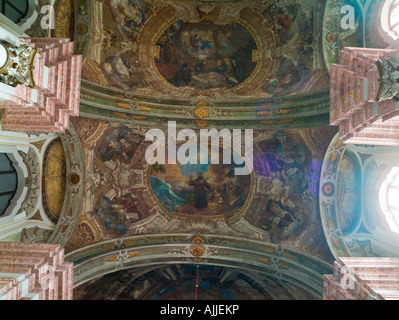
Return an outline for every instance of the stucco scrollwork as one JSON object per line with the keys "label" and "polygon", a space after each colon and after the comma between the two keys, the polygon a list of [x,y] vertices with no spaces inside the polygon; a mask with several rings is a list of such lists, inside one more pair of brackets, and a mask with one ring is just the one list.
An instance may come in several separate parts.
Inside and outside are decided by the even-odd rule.
{"label": "stucco scrollwork", "polygon": [[25,180],[25,184],[28,188],[27,194],[18,212],[19,213],[25,211],[27,215],[31,214],[35,208],[39,199],[40,195],[41,186],[40,179],[40,165],[38,157],[35,151],[31,147],[28,152],[18,151],[19,155],[21,156],[26,167],[28,172],[28,176]]}

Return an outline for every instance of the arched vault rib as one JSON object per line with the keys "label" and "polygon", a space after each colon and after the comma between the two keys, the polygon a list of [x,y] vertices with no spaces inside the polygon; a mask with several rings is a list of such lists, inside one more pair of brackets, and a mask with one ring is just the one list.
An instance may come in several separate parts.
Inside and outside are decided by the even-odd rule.
{"label": "arched vault rib", "polygon": [[277,278],[302,288],[318,297],[322,297],[323,283],[323,275],[332,273],[332,266],[324,261],[290,247],[285,247],[259,241],[210,235],[201,237],[206,240],[202,243],[192,242],[194,235],[180,234],[170,234],[166,235],[158,235],[136,236],[100,242],[89,246],[78,249],[66,255],[67,261],[74,262],[74,288],[88,281],[119,270],[171,264],[188,264],[211,265],[232,268],[254,272],[269,277]]}

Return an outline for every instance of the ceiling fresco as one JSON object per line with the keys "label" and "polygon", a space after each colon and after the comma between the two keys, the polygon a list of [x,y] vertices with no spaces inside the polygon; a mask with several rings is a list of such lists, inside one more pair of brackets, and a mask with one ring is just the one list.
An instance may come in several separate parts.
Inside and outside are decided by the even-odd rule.
{"label": "ceiling fresco", "polygon": [[[323,243],[318,217],[318,195],[319,175],[324,151],[336,132],[335,128],[327,127],[284,131],[256,132],[254,136],[254,170],[250,176],[234,176],[231,165],[148,165],[143,154],[150,143],[144,140],[145,128],[79,118],[73,120],[83,146],[85,167],[85,198],[81,216],[66,246],[68,252],[90,244],[119,237],[160,234],[187,233],[217,234],[256,239],[280,245],[288,245],[323,259],[331,259]],[[203,191],[205,204],[198,206],[196,192],[190,181],[197,177],[199,171],[210,186]]]}
{"label": "ceiling fresco", "polygon": [[[236,167],[242,167],[231,161],[231,164],[222,164],[224,159],[220,159],[220,164],[211,164],[211,148],[209,145],[208,156],[208,164],[158,164],[152,165],[149,174],[149,180],[151,189],[161,206],[171,215],[195,216],[200,215],[204,217],[233,218],[240,214],[248,198],[251,187],[251,175],[235,175],[234,171]],[[202,151],[203,147],[197,147],[198,158]],[[234,149],[235,156],[233,153],[232,157],[239,157],[244,160]],[[222,156],[226,149],[221,149],[219,155]],[[204,195],[209,192],[209,196]]]}
{"label": "ceiling fresco", "polygon": [[295,1],[231,3],[229,7],[224,4],[179,1],[173,2],[134,0],[108,0],[102,5],[103,25],[91,23],[91,27],[102,29],[101,49],[97,56],[88,52],[85,58],[97,64],[101,72],[112,86],[131,91],[158,93],[168,93],[171,88],[168,83],[176,87],[174,91],[186,96],[196,95],[208,89],[215,89],[213,95],[225,96],[231,94],[247,96],[256,89],[259,96],[285,95],[295,92],[317,73],[323,71],[323,65],[315,51],[319,39],[315,38],[314,7],[304,0],[299,7]]}
{"label": "ceiling fresco", "polygon": [[[151,282],[159,277],[158,271],[147,270],[150,265],[156,269],[167,264],[175,265],[176,270],[185,270],[173,284],[166,280],[154,290],[142,295],[152,299],[183,298],[189,291],[180,289],[192,280],[190,265],[201,265],[203,285],[211,291],[202,291],[203,297],[223,298],[258,299],[263,295],[268,298],[321,298],[323,274],[331,272],[333,257],[325,240],[318,209],[319,172],[323,163],[323,155],[336,131],[333,127],[264,131],[254,131],[254,169],[250,175],[234,176],[234,165],[197,165],[147,164],[144,154],[150,142],[144,140],[147,127],[108,122],[81,117],[73,119],[69,131],[46,148],[43,171],[47,172],[44,180],[43,199],[47,215],[57,225],[52,233],[37,228],[25,230],[20,241],[41,241],[61,243],[66,250],[66,259],[75,263],[74,284],[79,298],[100,298],[99,294],[89,293],[107,273],[122,272],[107,277],[123,278],[132,271],[136,274],[146,271],[132,286],[137,289],[144,280]],[[214,274],[229,272],[235,270],[229,280],[221,284],[213,277],[206,275],[209,270],[215,270]],[[207,186],[200,196],[193,184],[201,171]],[[63,179],[60,188],[51,188],[54,179]],[[265,282],[277,289],[274,293],[267,291]],[[120,299],[131,297],[132,292],[127,292]],[[90,282],[79,291],[79,287]],[[215,296],[208,296],[213,291]],[[256,287],[251,289],[249,283]],[[297,295],[292,296],[293,289]]]}
{"label": "ceiling fresco", "polygon": [[[247,128],[262,129],[277,129],[313,127],[328,125],[329,76],[324,61],[321,28],[323,21],[324,1],[233,1],[227,2],[131,0],[77,1],[73,5],[65,0],[60,3],[58,13],[61,21],[68,19],[68,3],[75,16],[74,30],[75,52],[83,55],[81,103],[81,116],[102,120],[111,119],[116,122],[133,123],[149,126],[165,126],[168,119],[174,119],[179,127],[237,127],[244,123]],[[204,112],[199,113],[193,111],[199,102]]]}
{"label": "ceiling fresco", "polygon": [[[75,52],[83,56],[80,117],[71,119],[71,127],[47,152],[44,202],[56,226],[48,241],[63,244],[68,261],[74,262],[75,299],[192,299],[196,265],[200,272],[199,297],[206,299],[322,299],[323,274],[332,273],[334,258],[353,254],[380,255],[384,250],[372,244],[374,228],[386,230],[383,221],[373,213],[378,209],[371,196],[375,190],[371,183],[386,167],[370,150],[347,150],[337,138],[337,128],[329,126],[329,65],[337,62],[339,49],[343,45],[362,46],[373,38],[363,27],[365,18],[374,7],[369,1],[295,0],[214,1],[178,0],[124,0],[84,1],[58,0],[55,35],[74,38]],[[150,128],[159,128],[166,132],[169,121],[176,121],[177,128],[204,129],[254,129],[253,172],[241,177],[234,174],[235,164],[148,164],[144,156],[150,143],[144,137]],[[354,30],[340,30],[336,23],[341,3],[354,5],[362,14]],[[62,179],[63,190],[52,189],[52,178]],[[363,198],[367,205],[353,205]],[[29,34],[41,33],[33,27]],[[224,154],[220,144],[219,159]]]}
{"label": "ceiling fresco", "polygon": [[159,47],[158,58],[154,59],[156,68],[164,79],[176,87],[193,87],[203,90],[222,87],[231,88],[247,80],[255,70],[256,64],[253,60],[253,51],[258,49],[255,40],[248,29],[236,22],[223,26],[206,23],[189,23],[182,20],[177,20],[161,34],[155,45]]}

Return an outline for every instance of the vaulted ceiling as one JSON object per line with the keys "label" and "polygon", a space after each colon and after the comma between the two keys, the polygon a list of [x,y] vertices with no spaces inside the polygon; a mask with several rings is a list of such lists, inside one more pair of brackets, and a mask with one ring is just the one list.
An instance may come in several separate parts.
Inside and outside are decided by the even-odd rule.
{"label": "vaulted ceiling", "polygon": [[77,52],[82,53],[84,58],[81,115],[127,123],[131,122],[151,126],[161,126],[173,119],[182,127],[241,127],[269,129],[328,125],[328,97],[329,78],[323,62],[321,31],[323,12],[323,1],[298,6],[295,2],[253,1],[214,2],[188,1],[115,1],[98,2],[77,1],[74,39]]}
{"label": "vaulted ceiling", "polygon": [[[201,299],[321,299],[323,274],[332,272],[333,254],[330,249],[335,244],[325,235],[324,220],[320,215],[320,176],[325,158],[337,129],[329,126],[329,64],[336,62],[339,37],[332,22],[340,10],[333,1],[283,0],[275,1],[107,0],[101,1],[59,0],[55,36],[73,38],[76,52],[83,55],[80,117],[72,120],[71,129],[47,152],[44,170],[55,169],[59,174],[46,175],[44,194],[46,208],[57,226],[47,241],[61,243],[65,248],[68,260],[75,262],[74,285],[77,299],[192,299],[197,271],[199,278]],[[254,129],[254,171],[248,176],[233,176],[234,165],[183,166],[179,165],[149,165],[143,156],[149,144],[144,138],[148,128],[165,128],[172,119],[181,128],[205,128]],[[194,192],[188,185],[189,176],[201,170],[215,191],[206,208],[197,209],[193,206]],[[361,43],[358,34],[342,33],[341,37],[349,44]],[[62,187],[53,188],[54,180],[65,181]],[[29,35],[40,35],[40,29],[33,27]],[[58,192],[63,195],[52,201]]]}

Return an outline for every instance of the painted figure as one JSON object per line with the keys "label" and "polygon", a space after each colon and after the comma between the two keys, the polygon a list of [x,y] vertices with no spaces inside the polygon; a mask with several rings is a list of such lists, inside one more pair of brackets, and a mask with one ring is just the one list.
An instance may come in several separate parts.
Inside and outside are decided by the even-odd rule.
{"label": "painted figure", "polygon": [[211,185],[206,181],[201,172],[198,172],[198,177],[194,180],[192,176],[190,176],[190,179],[188,185],[194,187],[195,199],[194,197],[195,207],[198,209],[203,208],[208,206],[207,194],[206,190],[211,190]]}
{"label": "painted figure", "polygon": [[156,66],[161,75],[170,83],[177,87],[184,87],[188,86],[203,89],[224,87],[231,88],[246,80],[253,73],[257,63],[252,61],[253,50],[257,49],[256,43],[249,30],[237,23],[233,23],[223,26],[212,24],[189,23],[179,20],[166,29],[155,44],[159,47],[159,57],[155,59]]}
{"label": "painted figure", "polygon": [[145,14],[142,8],[135,1],[129,0],[111,0],[111,12],[113,15],[115,21],[126,31],[137,31],[136,28],[142,28],[144,24],[145,20]]}

